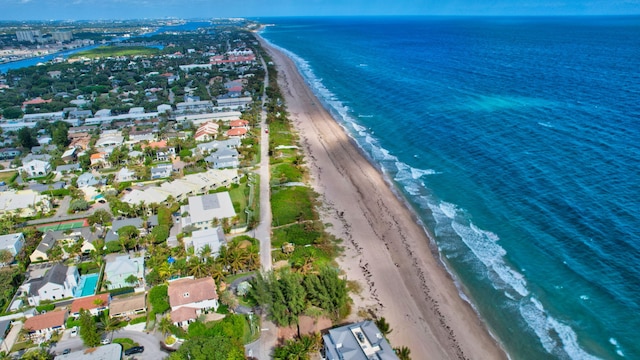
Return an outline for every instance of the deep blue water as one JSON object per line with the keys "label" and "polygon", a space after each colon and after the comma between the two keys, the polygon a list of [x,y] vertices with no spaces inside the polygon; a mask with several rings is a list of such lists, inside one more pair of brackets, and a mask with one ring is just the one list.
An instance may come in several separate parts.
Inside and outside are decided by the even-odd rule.
{"label": "deep blue water", "polygon": [[264,23],[274,23],[261,34],[274,44],[288,51],[323,102],[412,204],[435,239],[443,257],[486,323],[513,359],[537,359],[640,358],[640,114],[640,17],[633,17],[579,18],[299,18],[259,19]]}

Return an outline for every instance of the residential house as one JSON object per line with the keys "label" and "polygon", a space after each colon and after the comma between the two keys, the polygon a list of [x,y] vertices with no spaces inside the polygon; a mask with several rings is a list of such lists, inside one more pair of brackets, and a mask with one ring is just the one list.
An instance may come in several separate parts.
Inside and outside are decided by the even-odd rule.
{"label": "residential house", "polygon": [[228,130],[227,129],[226,135],[230,138],[238,138],[243,139],[245,138],[248,131],[246,128],[233,128]]}
{"label": "residential house", "polygon": [[142,293],[137,295],[115,298],[111,300],[109,315],[112,319],[113,318],[136,317],[137,315],[145,313],[147,309],[146,306],[146,294]]}
{"label": "residential house", "polygon": [[96,143],[95,146],[100,148],[121,146],[124,142],[124,138],[118,130],[107,130],[103,131],[100,137]]}
{"label": "residential house", "polygon": [[108,156],[106,152],[99,152],[90,155],[90,163],[91,167],[101,167],[106,165],[107,163],[107,156]]}
{"label": "residential house", "polygon": [[119,237],[118,232],[119,229],[125,226],[133,226],[140,231],[140,235],[145,235],[154,227],[158,225],[158,219],[157,214],[149,217],[147,221],[146,221],[141,218],[127,218],[115,220],[112,223],[112,227],[107,233],[105,239],[106,242],[114,241],[118,241]]}
{"label": "residential house", "polygon": [[219,125],[214,122],[207,122],[199,127],[196,132],[194,138],[197,142],[204,141],[210,141],[216,137],[218,133]]}
{"label": "residential house", "polygon": [[171,164],[159,164],[151,169],[151,179],[157,179],[170,177],[172,173],[173,169],[173,165]]}
{"label": "residential house", "polygon": [[28,289],[28,301],[31,306],[38,306],[42,300],[58,300],[72,297],[79,283],[79,274],[77,268],[73,266],[68,267],[60,263],[57,263],[45,273],[43,277],[28,280],[25,284]]}
{"label": "residential house", "polygon": [[218,141],[213,141],[205,143],[197,144],[197,150],[201,154],[207,154],[214,151],[218,149],[229,148],[236,148],[241,145],[241,140],[238,138],[230,138],[230,139]]}
{"label": "residential house", "polygon": [[100,184],[99,180],[95,178],[93,174],[89,172],[85,172],[78,177],[76,181],[78,189],[79,188],[83,188]]}
{"label": "residential house", "polygon": [[74,147],[68,149],[62,154],[61,159],[66,162],[69,162],[74,161],[77,159],[78,149]]}
{"label": "residential house", "polygon": [[122,168],[116,173],[115,180],[115,181],[120,183],[123,182],[133,181],[137,179],[136,175],[134,171],[127,168]]}
{"label": "residential house", "polygon": [[21,151],[19,149],[11,148],[3,148],[1,149],[0,150],[0,160],[6,160],[13,159],[21,155]]}
{"label": "residential house", "polygon": [[212,226],[212,220],[216,219],[220,220],[237,216],[230,197],[229,192],[222,192],[191,197],[188,198],[188,205],[181,206],[181,213],[188,213],[188,216],[183,216],[181,220],[183,228],[190,225],[202,229],[206,229]]}
{"label": "residential house", "polygon": [[232,148],[222,148],[212,153],[204,159],[211,167],[215,169],[228,168],[235,168],[239,166],[239,154],[237,150]]}
{"label": "residential house", "polygon": [[207,229],[193,231],[192,236],[183,238],[185,249],[188,253],[188,248],[193,248],[194,254],[199,255],[206,246],[211,250],[211,255],[215,257],[219,252],[220,248],[226,243],[224,232],[221,226],[218,226]]}
{"label": "residential house", "polygon": [[[23,233],[15,233],[4,235],[0,235],[0,251],[7,250],[14,258],[24,246],[25,240]],[[6,264],[0,264],[1,266]]]}
{"label": "residential house", "polygon": [[39,315],[36,315],[27,319],[24,324],[24,328],[32,337],[45,336],[57,331],[64,330],[66,321],[69,313],[65,310],[56,310]]}
{"label": "residential house", "polygon": [[240,119],[238,120],[233,120],[229,122],[229,126],[232,128],[244,128],[248,130],[249,128],[249,121]]}
{"label": "residential house", "polygon": [[28,162],[23,163],[22,170],[26,172],[30,178],[36,177],[40,177],[48,175],[51,171],[51,166],[49,162],[35,159]]}
{"label": "residential house", "polygon": [[322,358],[326,360],[342,360],[346,359],[355,360],[386,359],[391,360],[399,360],[394,351],[382,334],[373,321],[368,320],[332,329],[323,337],[324,346],[321,352]]}
{"label": "residential house", "polygon": [[109,309],[111,298],[111,296],[107,293],[102,294],[75,299],[71,304],[71,316],[78,318],[81,310],[85,310],[89,311],[91,315],[96,316],[102,312]]}
{"label": "residential house", "polygon": [[169,301],[171,308],[171,312],[170,317],[173,323],[179,326],[185,326],[196,320],[199,315],[210,309],[216,311],[219,305],[215,281],[210,277],[195,279],[192,277],[186,277],[169,282],[168,291]]}
{"label": "residential house", "polygon": [[0,214],[8,214],[6,213],[16,214],[23,217],[33,216],[41,211],[46,213],[50,210],[51,206],[48,196],[31,190],[23,190],[19,191],[0,191]]}
{"label": "residential house", "polygon": [[58,165],[54,171],[55,173],[63,175],[64,174],[74,172],[80,170],[81,168],[79,163],[72,163],[74,164],[62,165]]}
{"label": "residential house", "polygon": [[119,255],[117,256],[108,258],[106,263],[104,276],[106,287],[109,289],[115,289],[136,285],[126,281],[133,275],[138,280],[139,284],[143,284],[144,278],[144,257],[136,257],[132,258],[128,255]]}
{"label": "residential house", "polygon": [[209,169],[208,172],[188,175],[170,182],[164,182],[159,186],[150,186],[142,190],[135,189],[123,196],[122,201],[131,204],[139,204],[143,202],[148,204],[153,203],[161,203],[171,196],[177,200],[182,201],[190,196],[204,193],[222,186],[228,186],[239,181],[238,169],[227,169],[217,170]]}
{"label": "residential house", "polygon": [[55,244],[57,240],[57,238],[53,231],[48,231],[44,234],[42,239],[36,248],[29,257],[31,262],[45,261],[49,261],[48,253]]}

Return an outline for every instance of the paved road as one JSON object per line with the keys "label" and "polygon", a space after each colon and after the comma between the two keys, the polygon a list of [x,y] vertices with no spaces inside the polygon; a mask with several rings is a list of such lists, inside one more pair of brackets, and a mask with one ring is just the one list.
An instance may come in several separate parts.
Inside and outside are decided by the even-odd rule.
{"label": "paved road", "polygon": [[260,360],[267,360],[272,358],[272,354],[276,344],[277,336],[277,328],[275,324],[263,318],[262,323],[261,335],[259,339],[252,343],[245,345],[245,355],[254,357]]}
{"label": "paved road", "polygon": [[[269,136],[267,131],[266,116],[266,111],[263,109],[266,102],[266,92],[263,91],[261,111],[261,157],[259,173],[260,177],[260,221],[255,233],[255,237],[260,240],[260,249],[261,263],[263,271],[268,271],[272,269],[271,242],[270,238],[271,234],[271,228],[272,216],[270,202],[270,179],[269,156],[268,152],[269,148]],[[265,90],[269,80],[269,75],[266,64],[261,57],[262,64],[266,72],[265,77]]]}

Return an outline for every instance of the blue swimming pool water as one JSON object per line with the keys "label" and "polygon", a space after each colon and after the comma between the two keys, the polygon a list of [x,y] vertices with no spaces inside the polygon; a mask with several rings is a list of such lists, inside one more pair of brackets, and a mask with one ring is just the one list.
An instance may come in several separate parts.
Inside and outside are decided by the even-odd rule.
{"label": "blue swimming pool water", "polygon": [[75,297],[81,297],[93,295],[95,294],[96,289],[99,277],[99,274],[89,274],[81,276],[78,288],[76,292]]}

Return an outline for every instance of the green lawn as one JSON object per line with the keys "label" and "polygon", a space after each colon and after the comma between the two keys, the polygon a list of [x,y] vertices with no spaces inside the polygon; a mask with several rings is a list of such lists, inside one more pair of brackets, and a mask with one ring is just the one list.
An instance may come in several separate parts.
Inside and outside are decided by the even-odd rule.
{"label": "green lawn", "polygon": [[302,246],[312,244],[322,237],[322,232],[317,230],[317,226],[312,223],[306,222],[308,223],[294,224],[279,228],[273,229],[272,246],[280,248],[285,242],[293,243],[297,246]]}
{"label": "green lawn", "polygon": [[313,192],[310,188],[299,186],[289,187],[274,189],[272,193],[271,202],[273,220],[272,223],[273,226],[279,226],[293,223],[298,221],[311,220],[315,220],[316,216],[313,209]]}
{"label": "green lawn", "polygon": [[3,181],[8,184],[16,175],[17,177],[17,171],[10,171],[6,172],[0,172],[0,181]]}
{"label": "green lawn", "polygon": [[83,57],[91,58],[110,57],[125,56],[148,55],[156,55],[160,53],[159,49],[147,47],[139,46],[128,47],[108,46],[102,46],[97,48],[85,51],[79,52],[71,56],[72,58]]}

